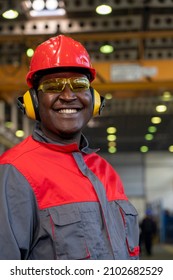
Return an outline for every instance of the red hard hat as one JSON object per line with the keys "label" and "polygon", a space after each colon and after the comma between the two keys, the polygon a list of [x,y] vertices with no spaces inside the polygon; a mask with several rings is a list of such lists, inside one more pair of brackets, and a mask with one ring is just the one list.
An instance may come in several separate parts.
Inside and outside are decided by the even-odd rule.
{"label": "red hard hat", "polygon": [[31,87],[33,86],[33,77],[35,73],[41,70],[47,70],[55,68],[79,68],[89,73],[90,75],[90,81],[94,80],[96,73],[95,69],[91,66],[90,58],[88,53],[81,43],[78,42],[69,37],[63,35],[59,35],[59,36],[51,38],[41,44],[37,47],[31,60],[30,67],[29,71],[26,77],[27,84]]}

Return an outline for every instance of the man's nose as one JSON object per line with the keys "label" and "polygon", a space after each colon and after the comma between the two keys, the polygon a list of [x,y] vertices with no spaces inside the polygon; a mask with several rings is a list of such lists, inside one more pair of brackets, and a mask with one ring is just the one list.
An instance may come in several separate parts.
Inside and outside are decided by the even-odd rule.
{"label": "man's nose", "polygon": [[76,93],[71,90],[73,89],[71,89],[69,84],[66,84],[65,87],[61,93],[59,97],[60,99],[73,100],[77,98]]}

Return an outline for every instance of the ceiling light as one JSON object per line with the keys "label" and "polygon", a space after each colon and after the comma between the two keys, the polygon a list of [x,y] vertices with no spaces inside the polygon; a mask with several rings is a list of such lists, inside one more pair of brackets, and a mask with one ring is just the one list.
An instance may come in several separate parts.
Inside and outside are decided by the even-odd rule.
{"label": "ceiling light", "polygon": [[112,99],[112,94],[110,93],[106,93],[105,95],[105,99],[110,100]]}
{"label": "ceiling light", "polygon": [[58,6],[58,1],[56,0],[47,0],[46,3],[46,8],[49,10],[56,10]]}
{"label": "ceiling light", "polygon": [[160,113],[162,113],[166,111],[167,110],[167,106],[165,105],[159,105],[157,106],[156,107],[156,111]]}
{"label": "ceiling light", "polygon": [[115,147],[109,147],[108,150],[109,153],[115,153],[117,150],[117,148]]}
{"label": "ceiling light", "polygon": [[141,146],[140,149],[141,152],[144,153],[148,152],[148,150],[149,150],[147,146]]}
{"label": "ceiling light", "polygon": [[45,17],[60,16],[64,16],[66,13],[65,9],[61,8],[58,8],[58,9],[50,11],[50,10],[45,9],[41,11],[39,11],[31,10],[29,13],[31,17]]}
{"label": "ceiling light", "polygon": [[32,48],[28,48],[30,49],[27,49],[26,53],[28,57],[32,57],[34,53],[34,50]]}
{"label": "ceiling light", "polygon": [[107,133],[110,134],[116,133],[116,129],[117,131],[116,127],[108,127],[107,129]]}
{"label": "ceiling light", "polygon": [[32,4],[32,8],[36,11],[42,11],[45,7],[45,5],[44,0],[34,0]]}
{"label": "ceiling light", "polygon": [[170,101],[172,98],[172,96],[170,92],[169,91],[165,91],[163,94],[162,99],[164,101]]}
{"label": "ceiling light", "polygon": [[14,19],[18,17],[19,13],[15,10],[10,9],[6,11],[1,15],[6,19]]}
{"label": "ceiling light", "polygon": [[17,18],[19,14],[17,10],[16,11],[16,7],[17,3],[16,5],[13,0],[7,0],[4,2],[7,2],[7,8],[5,12],[3,12],[2,17],[4,17],[6,19],[13,19]]}
{"label": "ceiling light", "polygon": [[115,141],[116,139],[116,135],[111,134],[107,136],[107,140],[110,141]]}
{"label": "ceiling light", "polygon": [[154,137],[153,134],[146,134],[145,137],[145,139],[149,141],[153,140]]}
{"label": "ceiling light", "polygon": [[100,52],[106,54],[112,53],[114,50],[113,46],[107,44],[100,47]]}
{"label": "ceiling light", "polygon": [[17,130],[15,134],[16,136],[20,138],[25,136],[23,135],[25,134],[23,130]]}
{"label": "ceiling light", "polygon": [[152,117],[151,121],[153,124],[157,124],[161,123],[161,118],[159,117]]}
{"label": "ceiling light", "polygon": [[169,146],[168,150],[171,152],[173,152],[173,145]]}
{"label": "ceiling light", "polygon": [[116,142],[112,141],[111,141],[109,142],[108,143],[108,147],[115,147],[116,146]]}
{"label": "ceiling light", "polygon": [[31,4],[31,1],[25,0],[23,0],[22,3],[23,8],[29,16],[29,17],[33,18],[37,18],[46,17],[46,18],[51,17],[60,17],[65,15],[66,13],[64,2],[63,0],[60,1],[56,0],[34,0]]}
{"label": "ceiling light", "polygon": [[11,128],[9,129],[13,128],[13,122],[9,121],[6,121],[5,123],[5,127],[7,128]]}
{"label": "ceiling light", "polygon": [[148,130],[150,133],[155,133],[157,130],[158,129],[154,126],[150,126],[149,125]]}
{"label": "ceiling light", "polygon": [[96,7],[96,12],[101,15],[106,15],[111,13],[112,11],[112,7],[108,5],[102,4],[104,5],[100,5]]}

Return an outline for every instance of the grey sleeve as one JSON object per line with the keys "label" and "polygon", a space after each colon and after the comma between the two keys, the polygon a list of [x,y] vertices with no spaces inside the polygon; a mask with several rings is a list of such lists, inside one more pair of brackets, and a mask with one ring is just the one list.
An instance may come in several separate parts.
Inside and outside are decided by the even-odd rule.
{"label": "grey sleeve", "polygon": [[32,245],[38,221],[38,216],[37,206],[33,192],[29,184],[23,175],[16,169],[12,166],[7,164],[5,165],[0,165],[0,260],[14,260],[27,259]]}

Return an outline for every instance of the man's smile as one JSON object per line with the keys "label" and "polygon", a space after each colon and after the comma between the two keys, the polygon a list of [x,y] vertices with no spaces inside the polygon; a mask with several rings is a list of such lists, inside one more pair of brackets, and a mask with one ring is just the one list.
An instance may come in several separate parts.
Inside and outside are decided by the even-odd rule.
{"label": "man's smile", "polygon": [[76,113],[80,111],[80,109],[59,109],[58,111],[57,109],[58,113],[60,113],[71,114]]}

